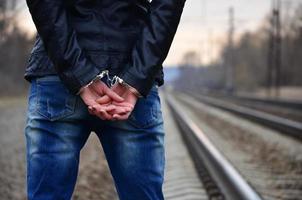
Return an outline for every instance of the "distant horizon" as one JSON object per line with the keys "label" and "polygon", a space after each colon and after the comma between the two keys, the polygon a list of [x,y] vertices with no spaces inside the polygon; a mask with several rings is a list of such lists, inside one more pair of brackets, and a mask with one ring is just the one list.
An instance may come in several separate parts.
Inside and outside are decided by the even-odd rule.
{"label": "distant horizon", "polygon": [[[226,41],[229,21],[228,16],[228,11],[230,7],[234,7],[235,17],[235,38],[237,38],[243,33],[247,31],[254,31],[258,29],[270,12],[271,6],[271,1],[256,0],[249,2],[247,7],[247,1],[241,0],[231,0],[227,1],[223,0],[213,0],[209,1],[205,0],[192,0],[186,2],[182,18],[167,58],[164,63],[165,66],[175,66],[179,65],[185,52],[194,51],[200,56],[200,62],[203,64],[208,64],[213,61],[216,60],[223,45]],[[19,24],[31,34],[35,33],[35,27],[25,3],[24,5],[24,9],[19,17]],[[293,4],[297,3],[300,0],[291,0]],[[20,5],[25,1],[19,1]]]}

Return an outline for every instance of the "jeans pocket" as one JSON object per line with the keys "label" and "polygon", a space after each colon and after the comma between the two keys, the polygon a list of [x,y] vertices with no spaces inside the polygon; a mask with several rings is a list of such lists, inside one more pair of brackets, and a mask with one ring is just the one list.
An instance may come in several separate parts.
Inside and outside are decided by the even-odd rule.
{"label": "jeans pocket", "polygon": [[156,85],[154,85],[150,91],[150,92],[146,98],[139,98],[131,114],[128,119],[129,123],[130,123],[136,127],[141,128],[148,128],[157,124],[162,123],[163,119],[162,118],[161,107],[160,98],[158,93],[158,89]]}
{"label": "jeans pocket", "polygon": [[75,112],[76,100],[77,99],[75,95],[71,94],[61,81],[59,77],[55,75],[43,76],[45,77],[36,78],[37,100],[37,105],[36,110],[39,114],[52,121],[58,120],[67,117]]}

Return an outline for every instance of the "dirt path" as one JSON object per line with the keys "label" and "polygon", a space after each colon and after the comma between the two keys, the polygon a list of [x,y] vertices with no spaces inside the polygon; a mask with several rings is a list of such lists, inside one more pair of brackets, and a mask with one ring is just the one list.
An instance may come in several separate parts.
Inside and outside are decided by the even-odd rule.
{"label": "dirt path", "polygon": [[[0,99],[0,144],[1,148],[0,153],[0,200],[26,200],[25,169],[26,171],[24,130],[26,111],[26,102],[23,97],[19,99]],[[100,145],[94,133],[92,134],[85,146],[82,152],[79,176],[73,198],[75,200],[112,200],[117,199],[111,176]]]}

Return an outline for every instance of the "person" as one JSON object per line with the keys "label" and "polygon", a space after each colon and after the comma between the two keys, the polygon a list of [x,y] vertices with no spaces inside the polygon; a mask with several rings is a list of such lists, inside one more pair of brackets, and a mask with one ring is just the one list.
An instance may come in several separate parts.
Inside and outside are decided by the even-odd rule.
{"label": "person", "polygon": [[27,0],[27,5],[37,30],[36,40],[27,62],[24,78],[31,83],[28,93],[28,104],[25,129],[27,166],[27,195],[29,200],[65,200],[71,198],[77,178],[80,152],[92,130],[96,133],[102,145],[120,200],[153,200],[164,199],[162,189],[165,162],[164,141],[164,130],[160,99],[158,93],[158,88],[164,84],[163,69],[162,64],[168,53],[179,23],[184,6],[186,0],[154,0],[150,2],[145,0]]}

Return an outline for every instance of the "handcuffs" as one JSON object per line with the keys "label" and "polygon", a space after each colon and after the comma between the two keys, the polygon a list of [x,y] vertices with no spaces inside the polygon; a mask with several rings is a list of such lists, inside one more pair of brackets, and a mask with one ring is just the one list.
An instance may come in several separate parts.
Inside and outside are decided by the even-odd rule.
{"label": "handcuffs", "polygon": [[107,78],[107,84],[111,87],[117,83],[121,84],[122,86],[126,88],[138,98],[142,98],[143,97],[135,88],[131,86],[122,79],[116,75],[111,79],[109,75],[109,71],[108,70],[104,70],[99,74],[87,84],[85,86],[81,87],[79,91],[77,93],[78,96],[83,90],[87,88],[92,84],[97,81],[102,79],[106,74]]}

